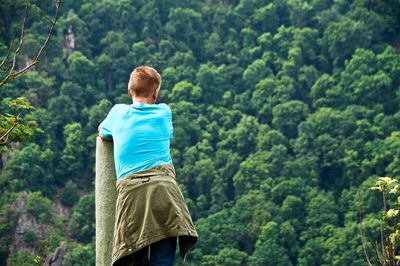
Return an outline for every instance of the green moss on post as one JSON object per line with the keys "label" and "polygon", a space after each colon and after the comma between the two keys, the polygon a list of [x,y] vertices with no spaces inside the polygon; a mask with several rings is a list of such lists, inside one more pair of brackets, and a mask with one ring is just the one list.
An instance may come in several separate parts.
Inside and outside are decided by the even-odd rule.
{"label": "green moss on post", "polygon": [[97,136],[96,153],[96,169],[95,192],[96,220],[96,266],[111,266],[111,261],[113,242],[113,236],[115,217],[115,206],[117,194],[116,187],[116,178],[113,154],[113,142],[104,141]]}

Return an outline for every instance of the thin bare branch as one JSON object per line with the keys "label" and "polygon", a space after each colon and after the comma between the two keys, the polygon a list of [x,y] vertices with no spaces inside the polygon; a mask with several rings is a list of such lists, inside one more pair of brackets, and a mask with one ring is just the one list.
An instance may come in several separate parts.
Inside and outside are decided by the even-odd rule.
{"label": "thin bare branch", "polygon": [[34,59],[33,61],[38,61],[38,60],[47,44],[49,41],[52,35],[53,30],[57,21],[59,14],[60,7],[61,1],[62,0],[57,0],[56,4],[57,8],[56,9],[56,13],[54,21],[52,23],[51,27],[49,31],[49,33],[44,43],[39,51],[37,55]]}
{"label": "thin bare branch", "polygon": [[57,3],[57,8],[55,18],[53,22],[52,20],[52,24],[51,26],[47,37],[44,43],[36,56],[33,60],[28,66],[21,70],[15,73],[13,73],[11,79],[15,79],[18,78],[25,73],[32,67],[38,63],[39,62],[38,60],[41,55],[43,51],[47,45],[52,35],[53,30],[57,21],[59,13],[59,11],[61,0],[58,0]]}
{"label": "thin bare branch", "polygon": [[388,200],[387,191],[385,190],[382,192],[383,196],[384,205],[385,221],[385,225],[384,229],[385,229],[387,245],[388,249],[387,254],[388,252],[388,260],[390,265],[392,265],[393,261],[393,250],[390,239],[389,226],[389,220],[387,216],[387,198]]}
{"label": "thin bare branch", "polygon": [[385,264],[383,263],[382,263],[381,259],[380,259],[378,247],[377,248],[378,244],[376,243],[374,244],[371,239],[368,239],[369,242],[375,252],[376,260],[377,258],[377,263],[382,266]]}
{"label": "thin bare branch", "polygon": [[35,4],[32,4],[32,6],[36,8],[41,15],[45,18],[51,23],[53,23],[53,20],[44,13],[42,9]]}
{"label": "thin bare branch", "polygon": [[361,238],[362,245],[365,257],[369,265],[372,266],[372,263],[371,263],[367,254],[365,245],[363,237],[362,222],[362,212],[360,196],[360,190],[358,190],[358,196],[359,214],[359,218],[360,220],[359,227]]}
{"label": "thin bare branch", "polygon": [[[12,131],[16,127],[18,123],[14,123],[10,129],[2,136],[0,138],[0,145],[3,145],[7,143],[9,135]],[[5,139],[3,142],[4,137]]]}
{"label": "thin bare branch", "polygon": [[12,39],[11,43],[8,49],[7,53],[0,64],[0,68],[2,67],[8,58],[9,56],[13,45],[14,39]]}
{"label": "thin bare branch", "polygon": [[23,22],[21,28],[21,32],[20,41],[18,46],[14,54],[13,59],[13,64],[10,72],[12,73],[14,71],[16,63],[16,60],[21,48],[22,48],[24,38],[24,34],[27,17],[28,10],[29,4],[29,0],[27,0],[26,3],[25,7],[24,16]]}
{"label": "thin bare branch", "polygon": [[[22,46],[23,42],[24,31],[26,23],[27,14],[29,2],[29,0],[27,0],[25,8],[24,19],[22,25],[20,42],[14,54],[13,63],[11,69],[9,73],[5,78],[4,80],[0,81],[0,87],[5,84],[11,79],[16,79],[23,75],[24,74],[31,68],[36,65],[39,61],[40,56],[41,56],[43,51],[47,45],[51,37],[56,23],[59,15],[60,6],[61,4],[61,0],[57,0],[56,3],[56,12],[54,20],[50,20],[51,22],[51,26],[47,37],[37,54],[33,59],[31,63],[23,69],[19,71],[14,73],[14,72],[16,61],[17,56]],[[47,15],[46,17],[45,15],[46,19],[48,19]]]}
{"label": "thin bare branch", "polygon": [[[14,118],[14,121],[12,126],[7,132],[3,134],[4,135],[0,137],[0,145],[3,145],[7,143],[8,139],[9,136],[16,126],[19,124],[18,121],[21,114],[21,112],[20,112],[17,117]],[[4,139],[6,140],[3,140]]]}
{"label": "thin bare branch", "polygon": [[[11,133],[14,129],[14,128],[20,123],[18,122],[21,116],[22,112],[23,111],[20,111],[17,116],[14,117],[14,121],[13,124],[9,130],[7,130],[7,132],[2,135],[4,136],[0,136],[0,145],[2,145],[6,144]],[[5,139],[3,142],[4,137]]]}
{"label": "thin bare branch", "polygon": [[16,63],[16,59],[19,52],[21,48],[23,43],[24,33],[27,17],[29,2],[29,0],[26,1],[23,22],[21,26],[21,32],[20,41],[18,46],[15,52],[13,57],[13,61],[12,66],[10,72],[5,78],[4,80],[0,82],[0,87],[6,83],[11,79],[13,71],[14,71]]}
{"label": "thin bare branch", "polygon": [[1,73],[7,73],[11,67],[13,65],[11,64],[10,63],[6,70],[2,71],[1,69],[0,72]]}
{"label": "thin bare branch", "polygon": [[16,79],[18,78],[28,71],[30,68],[39,63],[40,62],[37,61],[30,63],[28,66],[21,70],[15,73],[12,73],[11,77],[9,78],[12,79]]}
{"label": "thin bare branch", "polygon": [[384,261],[386,261],[385,255],[386,255],[384,244],[384,236],[383,231],[382,222],[380,219],[381,238],[381,242],[382,254]]}
{"label": "thin bare branch", "polygon": [[[398,214],[395,215],[395,220],[393,226],[394,239],[393,248],[393,252],[394,266],[397,266],[398,264],[397,259],[396,261],[396,256],[397,242],[397,235],[396,230],[398,222]],[[399,202],[396,198],[396,205],[398,211],[399,209]]]}

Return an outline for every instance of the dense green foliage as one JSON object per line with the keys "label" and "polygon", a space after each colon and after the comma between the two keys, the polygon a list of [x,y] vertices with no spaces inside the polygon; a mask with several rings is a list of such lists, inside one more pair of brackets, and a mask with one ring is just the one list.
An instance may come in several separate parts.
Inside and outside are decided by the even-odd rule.
{"label": "dense green foliage", "polygon": [[[358,228],[357,190],[361,190],[365,230],[372,239],[379,239],[379,212],[382,206],[377,195],[368,191],[378,176],[400,175],[400,1],[354,0],[339,1],[317,0],[218,0],[190,1],[154,0],[81,1],[63,0],[62,11],[53,37],[36,69],[0,88],[2,99],[24,96],[38,109],[27,115],[25,119],[36,121],[45,132],[36,136],[31,143],[16,151],[0,172],[0,205],[3,215],[14,199],[12,192],[40,192],[51,200],[59,189],[64,189],[63,202],[75,203],[76,189],[90,193],[76,202],[68,229],[72,234],[65,263],[94,264],[94,201],[93,190],[95,137],[98,124],[103,120],[114,103],[130,103],[126,92],[128,77],[134,67],[145,64],[155,67],[162,74],[163,80],[158,102],[168,102],[173,112],[174,138],[172,145],[172,155],[179,182],[200,235],[198,243],[187,259],[187,265],[363,265],[363,255]],[[1,1],[0,9],[0,55],[5,54],[12,37],[18,34],[21,1]],[[46,21],[33,8],[28,25],[26,45],[21,58],[44,37]],[[65,36],[71,39],[73,33],[76,47],[68,49]],[[5,261],[4,247],[9,241],[1,239],[1,263]],[[46,10],[52,0],[34,1]],[[11,219],[4,219],[4,231],[12,230]],[[11,256],[10,261],[27,254],[22,251]],[[1,101],[0,113],[5,112],[7,106]],[[65,191],[72,191],[70,199]]]}
{"label": "dense green foliage", "polygon": [[[20,123],[22,119],[21,117],[23,110],[30,110],[34,109],[26,99],[20,97],[16,99],[9,102],[9,107],[18,110],[18,114],[8,114],[4,115],[0,114],[0,154],[4,153],[6,149],[12,150],[10,143],[15,142],[26,142],[26,140],[35,136],[38,132],[43,133],[43,132],[39,127],[38,129],[36,121],[29,121],[25,124]],[[7,98],[3,100],[8,100]]]}
{"label": "dense green foliage", "polygon": [[39,191],[37,192],[29,193],[27,197],[25,209],[28,211],[32,212],[34,216],[38,219],[38,221],[42,223],[49,222],[49,221],[52,216],[50,209],[51,211],[51,201],[47,198],[42,196],[41,192]]}
{"label": "dense green foliage", "polygon": [[35,264],[34,262],[35,256],[26,249],[20,249],[18,252],[9,257],[9,258],[7,261],[8,265],[17,266],[17,265],[24,266],[34,266]]}
{"label": "dense green foliage", "polygon": [[62,192],[61,197],[61,203],[67,206],[73,206],[75,202],[77,202],[79,199],[78,190],[77,185],[70,180],[66,183],[65,187]]}

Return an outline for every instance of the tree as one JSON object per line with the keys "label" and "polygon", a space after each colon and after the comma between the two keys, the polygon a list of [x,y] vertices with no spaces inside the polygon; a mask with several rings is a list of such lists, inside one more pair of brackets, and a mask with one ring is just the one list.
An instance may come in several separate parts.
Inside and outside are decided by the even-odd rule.
{"label": "tree", "polygon": [[323,227],[327,225],[338,225],[339,220],[338,213],[338,209],[334,200],[332,193],[321,193],[312,198],[310,202],[306,208],[307,213],[306,224],[313,228]]}
{"label": "tree", "polygon": [[239,170],[233,178],[233,183],[235,190],[235,196],[237,196],[248,193],[251,190],[258,189],[262,181],[266,179],[270,176],[269,171],[269,167],[268,160],[269,154],[265,152],[258,152],[254,154],[251,154],[245,161],[240,164]]}
{"label": "tree", "polygon": [[61,197],[61,201],[64,205],[69,206],[73,206],[79,199],[79,197],[77,185],[70,180],[66,183],[65,187],[62,192]]}
{"label": "tree", "polygon": [[221,99],[225,90],[229,87],[227,74],[225,65],[220,65],[222,66],[217,67],[211,64],[204,64],[200,66],[200,67],[196,75],[196,82],[201,89],[202,87],[202,93],[201,97],[203,102],[210,104],[211,103],[218,103]]}
{"label": "tree", "polygon": [[71,76],[76,82],[82,86],[90,85],[93,86],[96,84],[96,75],[95,77],[96,71],[95,66],[93,62],[80,52],[76,50],[73,54],[69,56],[67,60],[69,67],[68,69]]}
{"label": "tree", "polygon": [[202,89],[198,86],[196,86],[191,83],[187,81],[181,81],[174,86],[170,95],[168,96],[170,100],[179,102],[180,101],[186,101],[194,103],[199,103],[201,98],[202,93]]}
{"label": "tree", "polygon": [[39,127],[38,129],[38,124],[33,120],[29,121],[25,124],[21,122],[22,118],[21,115],[24,110],[30,110],[34,109],[26,99],[22,98],[18,98],[10,102],[9,107],[15,107],[19,110],[17,115],[0,115],[0,154],[5,152],[4,146],[11,150],[10,142],[25,142],[28,138],[32,138],[34,136],[39,132],[43,132]]}
{"label": "tree", "polygon": [[351,55],[352,55],[356,48],[361,48],[366,47],[370,44],[371,40],[371,35],[369,31],[364,24],[345,17],[343,17],[337,22],[333,22],[325,29],[323,39],[324,43],[327,47],[330,56],[333,60],[334,65],[342,66],[346,59],[350,59]]}
{"label": "tree", "polygon": [[38,107],[42,107],[47,103],[49,99],[55,96],[55,94],[52,88],[55,82],[55,79],[50,77],[45,74],[41,74],[37,71],[29,70],[21,80],[24,85],[24,90],[26,90],[24,96],[29,99],[33,106]]}
{"label": "tree", "polygon": [[[350,104],[357,104],[371,108],[378,104],[384,104],[384,113],[394,113],[396,102],[393,100],[396,99],[395,90],[393,90],[393,79],[397,80],[398,78],[391,75],[393,68],[387,67],[388,73],[379,68],[378,57],[371,51],[363,49],[356,49],[352,57],[345,66],[345,70],[341,74],[340,82],[337,87],[337,92],[332,97],[338,96],[337,93],[343,96],[338,99],[344,101]],[[388,59],[385,64],[392,64]],[[400,61],[397,59],[391,62]]]}
{"label": "tree", "polygon": [[276,6],[272,3],[269,4],[263,7],[259,8],[254,12],[252,17],[252,21],[255,25],[255,28],[259,29],[261,33],[268,32],[275,33],[278,27],[279,23],[279,17],[277,13],[276,12]]}
{"label": "tree", "polygon": [[261,232],[263,227],[277,215],[279,208],[272,202],[267,200],[266,193],[261,192],[261,190],[254,190],[249,192],[249,193],[236,198],[235,204],[231,209],[232,221],[230,222],[234,224],[234,239],[236,239],[235,243],[239,244],[242,250],[249,254],[251,253]]}
{"label": "tree", "polygon": [[178,40],[185,42],[188,47],[196,46],[196,42],[201,38],[201,36],[197,36],[193,33],[200,29],[201,25],[201,18],[202,18],[201,14],[192,9],[186,8],[182,8],[178,7],[180,8],[171,9],[168,18],[169,20],[166,25],[166,30],[170,35],[174,37]]}
{"label": "tree", "polygon": [[[358,227],[358,223],[352,222],[347,225],[346,227],[336,228],[332,236],[326,240],[326,244],[325,245],[327,249],[326,256],[326,261],[330,261],[330,265],[357,265],[366,264],[362,257],[362,248],[359,243],[360,243],[360,239]],[[375,239],[375,236],[370,235],[371,239]],[[377,220],[375,224],[379,228],[378,222]]]}
{"label": "tree", "polygon": [[[76,203],[71,225],[63,231],[69,236],[68,251],[64,261],[65,265],[94,265],[93,216],[92,199],[78,203],[76,191],[91,195],[97,127],[114,104],[132,102],[125,90],[129,74],[136,64],[149,64],[162,73],[163,82],[158,101],[169,103],[173,114],[174,134],[171,151],[178,182],[192,212],[200,237],[195,249],[189,255],[186,263],[191,266],[204,264],[237,265],[264,265],[285,263],[295,265],[360,265],[363,255],[357,225],[357,189],[368,189],[377,177],[399,173],[400,83],[400,59],[397,48],[400,29],[400,5],[398,0],[308,1],[207,0],[203,1],[141,0],[79,0],[64,3],[54,33],[34,69],[1,87],[0,113],[18,116],[19,108],[7,106],[10,101],[19,96],[25,96],[38,110],[22,112],[20,124],[35,120],[46,133],[31,139],[36,145],[14,144],[16,151],[3,154],[0,163],[0,265],[7,264],[10,237],[18,214],[11,207],[19,191],[40,191],[50,199],[57,190],[66,203]],[[34,58],[48,35],[48,21],[34,7],[35,2],[47,14],[52,14],[56,0],[30,1],[23,46],[18,54],[15,71]],[[19,34],[26,0],[2,0],[0,4],[0,57],[6,56],[13,35]],[[363,226],[373,242],[380,239],[379,216],[382,207],[378,195],[361,193],[365,216]],[[16,40],[8,60],[10,65],[17,45]]]}
{"label": "tree", "polygon": [[273,118],[272,122],[273,126],[282,132],[286,137],[291,138],[295,138],[297,135],[297,128],[300,122],[306,118],[308,113],[308,108],[306,104],[300,101],[293,100],[295,101],[289,101],[285,103],[278,105],[274,107],[272,112],[273,114]]}
{"label": "tree", "polygon": [[42,191],[47,197],[53,194],[55,190],[54,181],[54,152],[49,149],[41,149],[38,144],[31,143],[23,148],[22,150],[18,150],[14,152],[13,156],[6,166],[3,173],[0,175],[2,188],[9,187],[13,191],[19,191],[23,190],[30,191]]}
{"label": "tree", "polygon": [[305,213],[305,207],[301,198],[297,197],[293,195],[288,195],[284,201],[282,202],[281,211],[281,215],[284,220],[295,219],[299,220],[303,220]]}
{"label": "tree", "polygon": [[84,167],[86,161],[85,158],[85,141],[83,137],[82,131],[82,127],[80,123],[66,124],[64,128],[65,147],[62,153],[61,158],[61,165],[66,172],[66,175],[70,177],[77,182],[82,179],[82,170]]}
{"label": "tree", "polygon": [[89,194],[82,197],[74,207],[70,222],[69,227],[73,235],[79,240],[84,243],[89,243],[92,239],[95,234],[95,207],[94,209],[95,203],[94,194],[93,192]]}
{"label": "tree", "polygon": [[273,129],[271,130],[266,131],[268,132],[262,131],[260,130],[258,135],[257,138],[257,149],[266,151],[271,150],[273,146],[280,145],[280,144],[286,147],[289,147],[289,143],[286,137],[278,130]]}
{"label": "tree", "polygon": [[324,246],[324,242],[327,240],[323,237],[314,237],[316,238],[309,239],[302,248],[299,252],[298,259],[298,265],[304,266],[309,265],[315,266],[325,264],[323,263],[328,263],[325,259],[324,255],[326,252],[326,250]]}
{"label": "tree", "polygon": [[34,263],[35,255],[31,253],[26,249],[20,249],[19,251],[8,258],[7,263],[9,265],[30,266],[34,265]]}
{"label": "tree", "polygon": [[33,247],[37,240],[37,237],[34,231],[34,230],[31,229],[29,230],[25,233],[25,237],[24,240],[27,245]]}
{"label": "tree", "polygon": [[[200,110],[196,105],[190,102],[182,101],[170,104],[170,107],[174,116],[173,118],[174,124],[174,139],[171,144],[172,148],[182,151],[184,151],[185,147],[189,147],[197,143],[198,139],[200,136],[200,128],[196,120],[197,115]],[[180,141],[174,141],[178,139]]]}
{"label": "tree", "polygon": [[336,84],[335,79],[331,76],[325,73],[318,78],[312,86],[311,88],[310,95],[312,100],[312,104],[315,109],[325,106],[326,107],[334,107],[330,104],[332,100],[328,98],[326,98],[327,92],[330,89]]}
{"label": "tree", "polygon": [[257,239],[256,247],[254,251],[248,260],[249,265],[253,266],[258,265],[292,265],[287,255],[287,252],[284,247],[280,246],[279,241],[278,243],[279,235],[278,224],[275,222],[269,222],[264,226],[263,225],[262,230],[258,240]]}
{"label": "tree", "polygon": [[29,193],[26,200],[26,204],[25,209],[28,211],[32,212],[33,215],[37,218],[40,223],[47,223],[51,221],[52,214],[51,209],[51,201],[47,198],[43,197],[41,192],[39,191],[37,192]]}
{"label": "tree", "polygon": [[264,78],[266,78],[270,73],[270,69],[268,69],[265,62],[261,59],[257,59],[247,67],[247,68],[243,73],[243,79],[247,86],[251,88],[255,86],[258,82]]}
{"label": "tree", "polygon": [[246,260],[248,255],[244,252],[240,251],[236,249],[225,248],[221,250],[220,250],[218,254],[216,255],[205,255],[201,263],[202,266],[226,265],[239,266],[243,265]]}
{"label": "tree", "polygon": [[[35,65],[39,63],[39,59],[48,43],[52,35],[59,13],[61,0],[56,0],[56,12],[54,19],[50,19],[51,25],[47,37],[38,52],[28,64],[20,70],[16,70],[16,66],[18,55],[23,45],[25,36],[25,29],[28,13],[29,4],[30,0],[27,0],[25,6],[23,21],[21,25],[21,31],[18,45],[13,53],[12,62],[10,62],[10,57],[14,42],[14,39],[12,39],[7,52],[0,63],[0,88],[11,80],[19,78]],[[16,106],[20,109],[20,113],[16,116],[8,116],[0,115],[0,154],[4,152],[3,146],[11,147],[7,144],[12,141],[23,141],[34,136],[36,133],[42,131],[37,128],[31,128],[31,126],[37,126],[34,121],[30,121],[27,125],[20,124],[21,109],[33,109],[27,101],[21,98],[18,98],[9,104]],[[43,15],[43,10],[35,6],[40,11]],[[45,19],[49,19],[45,14]],[[15,132],[10,136],[13,131]]]}
{"label": "tree", "polygon": [[[197,247],[201,250],[202,253],[210,255],[216,255],[218,251],[224,248],[239,248],[236,241],[238,238],[237,234],[241,231],[237,231],[241,225],[232,223],[231,213],[229,209],[224,209],[219,212],[210,215],[197,220],[196,225],[199,235],[203,235],[204,239],[203,241],[199,242]],[[201,260],[201,257],[197,259]],[[221,237],[223,235],[226,237]],[[229,239],[229,241],[225,240]]]}
{"label": "tree", "polygon": [[249,154],[253,152],[256,146],[256,138],[258,133],[259,125],[255,117],[251,116],[243,115],[236,127],[226,132],[222,135],[223,139],[217,145],[218,148],[230,149],[237,152],[245,157]]}
{"label": "tree", "polygon": [[70,265],[84,266],[91,265],[95,265],[95,241],[93,241],[87,244],[75,243],[73,242],[69,244],[68,251],[65,255],[62,266],[63,265],[67,266]]}
{"label": "tree", "polygon": [[[18,55],[23,45],[24,40],[25,36],[25,28],[28,15],[28,9],[30,0],[27,0],[25,6],[23,21],[21,25],[21,31],[18,45],[12,57],[12,62],[10,65],[6,65],[10,62],[9,58],[11,54],[13,47],[14,40],[11,41],[9,48],[6,54],[3,58],[0,64],[0,70],[6,69],[0,73],[6,73],[0,76],[0,88],[10,80],[18,78],[24,74],[30,69],[34,66],[39,63],[39,59],[43,51],[47,45],[52,35],[59,13],[60,8],[61,0],[56,0],[56,13],[53,20],[49,20],[51,24],[48,35],[46,39],[36,55],[28,65],[21,70],[16,70],[16,64]],[[50,19],[46,15],[45,16],[46,19]],[[42,10],[38,8],[41,13]]]}

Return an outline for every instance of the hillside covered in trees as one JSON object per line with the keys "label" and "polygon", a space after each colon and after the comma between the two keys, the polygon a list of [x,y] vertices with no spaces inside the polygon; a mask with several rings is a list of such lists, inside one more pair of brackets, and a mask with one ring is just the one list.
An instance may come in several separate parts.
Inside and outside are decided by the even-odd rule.
{"label": "hillside covered in trees", "polygon": [[[51,40],[36,68],[0,88],[0,114],[9,113],[8,101],[20,96],[26,97],[37,110],[25,114],[26,120],[35,120],[44,131],[26,144],[17,145],[13,154],[5,153],[0,164],[0,265],[32,265],[40,245],[44,248],[46,238],[54,232],[53,250],[63,241],[67,248],[62,265],[94,265],[94,162],[97,127],[115,103],[131,103],[126,90],[130,72],[138,65],[149,65],[159,70],[163,78],[159,101],[168,103],[173,113],[174,136],[172,154],[178,181],[186,199],[200,237],[195,249],[189,254],[186,265],[362,265],[364,260],[359,231],[357,190],[361,192],[365,231],[372,240],[380,238],[381,196],[369,190],[379,176],[399,176],[400,167],[400,2],[396,0],[184,0],[63,0],[60,17]],[[4,57],[13,38],[18,38],[25,0],[6,0],[0,2],[0,56]],[[35,8],[30,8],[25,42],[17,63],[20,69],[47,35],[49,21]],[[21,210],[17,208],[16,199],[23,202],[27,212],[46,229],[44,236],[30,227],[22,232],[24,249],[15,250],[14,235]],[[33,1],[45,14],[54,11],[54,0]]]}

